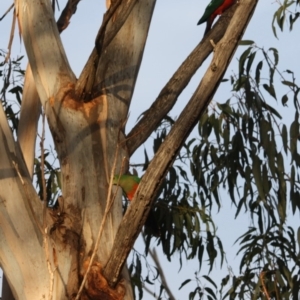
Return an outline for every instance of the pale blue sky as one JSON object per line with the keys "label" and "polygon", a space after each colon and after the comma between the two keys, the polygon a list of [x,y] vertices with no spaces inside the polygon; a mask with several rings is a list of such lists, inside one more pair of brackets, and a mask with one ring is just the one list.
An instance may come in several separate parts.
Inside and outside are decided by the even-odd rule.
{"label": "pale blue sky", "polygon": [[[210,0],[164,0],[157,2],[150,30],[149,36],[130,111],[130,116],[127,127],[129,130],[134,125],[138,116],[150,106],[172,74],[202,38],[205,25],[195,26]],[[95,37],[101,23],[105,7],[104,0],[87,0],[81,1],[68,29],[62,33],[62,39],[72,68],[78,77],[93,47]],[[279,50],[280,58],[279,68],[291,69],[299,73],[300,62],[294,58],[299,57],[300,45],[294,41],[294,37],[299,35],[299,22],[297,23],[293,32],[289,34],[287,28],[283,34],[278,31],[279,40],[273,36],[271,26],[273,14],[277,6],[274,0],[261,0],[245,34],[244,39],[254,40],[258,46],[267,48],[274,47]],[[232,217],[234,212],[230,211],[230,203],[225,194],[222,198],[222,206],[226,208],[214,217],[219,229],[218,233],[223,241],[229,263],[236,271],[239,264],[239,259],[235,258],[236,248],[232,248],[233,243],[245,230],[249,224],[249,217],[240,217],[234,221]],[[194,279],[194,272],[198,270],[198,265],[194,262],[188,262],[178,275],[179,265],[174,261],[170,265],[161,253],[161,259],[166,269],[166,277],[177,299],[188,299],[190,284],[178,292],[178,288],[183,281],[188,278]],[[209,59],[195,75],[184,92],[179,98],[178,103],[171,113],[173,117],[178,116],[182,108],[186,103],[201,79],[209,62]],[[0,46],[4,47],[8,42],[8,35],[11,22],[11,14],[0,23]],[[217,101],[227,100],[230,96],[230,85],[223,84],[214,98]],[[24,47],[19,41],[17,33],[13,47],[13,56],[24,54]],[[132,163],[139,163],[145,161],[142,151],[138,151],[132,158]],[[7,9],[12,2],[11,0],[1,0],[0,9],[0,15]],[[225,76],[237,72],[236,55]],[[212,276],[218,284],[226,272],[226,265],[223,272],[216,271]],[[145,293],[143,299],[154,299]],[[204,268],[199,275],[206,275]],[[66,1],[60,1],[61,9]],[[246,49],[245,47],[238,51],[239,54]],[[156,286],[156,292],[159,292],[159,286]]]}

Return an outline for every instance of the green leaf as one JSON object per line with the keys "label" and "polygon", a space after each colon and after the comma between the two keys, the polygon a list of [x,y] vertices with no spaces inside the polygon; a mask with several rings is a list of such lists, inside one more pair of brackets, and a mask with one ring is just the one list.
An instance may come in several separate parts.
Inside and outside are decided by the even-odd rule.
{"label": "green leaf", "polygon": [[180,290],[180,289],[191,281],[191,279],[188,279],[184,281],[180,286],[178,290]]}
{"label": "green leaf", "polygon": [[241,77],[244,72],[244,66],[245,62],[248,57],[248,56],[252,49],[252,47],[249,47],[248,49],[244,51],[240,57],[239,62],[239,78],[241,78]]}
{"label": "green leaf", "polygon": [[269,183],[268,172],[266,165],[264,163],[263,168],[263,186],[264,194],[268,194],[271,186],[270,185]]}
{"label": "green leaf", "polygon": [[294,83],[286,80],[282,80],[284,81],[281,81],[281,83],[292,88],[297,88],[297,85]]}
{"label": "green leaf", "polygon": [[207,287],[205,287],[204,290],[212,296],[212,298],[208,296],[210,295],[207,295],[207,297],[213,299],[217,299],[215,294],[211,288]]}
{"label": "green leaf", "polygon": [[297,238],[298,246],[299,250],[298,250],[300,254],[300,227],[298,227],[297,234]]}
{"label": "green leaf", "polygon": [[260,61],[257,66],[256,68],[255,77],[256,84],[259,85],[260,81],[260,75],[263,64],[263,61]]}
{"label": "green leaf", "polygon": [[149,163],[149,159],[146,149],[144,149],[144,153],[145,159],[143,170],[144,172],[148,167]]}
{"label": "green leaf", "polygon": [[274,98],[277,100],[275,90],[273,85],[270,85],[270,86],[266,84],[263,84],[264,89]]}
{"label": "green leaf", "polygon": [[252,52],[254,53],[251,53],[248,59],[247,65],[246,67],[246,71],[249,76],[249,73],[251,69],[252,64],[256,55],[256,52]]}
{"label": "green leaf", "polygon": [[199,241],[198,254],[199,267],[201,268],[203,256],[204,250],[204,245],[202,244],[202,240],[200,239]]}
{"label": "green leaf", "polygon": [[217,285],[215,283],[209,276],[205,275],[201,276],[204,278],[209,282],[217,289]]}
{"label": "green leaf", "polygon": [[251,40],[241,40],[239,43],[239,45],[244,46],[246,46],[249,45],[247,46],[255,44],[255,42]]}
{"label": "green leaf", "polygon": [[294,121],[293,121],[290,127],[290,151],[292,155],[293,155],[297,148],[297,140],[299,133],[299,125],[297,120],[296,120]]}
{"label": "green leaf", "polygon": [[254,156],[253,159],[253,174],[256,186],[257,186],[258,192],[261,199],[262,201],[265,197],[265,194],[264,194],[262,178],[261,173],[261,168],[260,170],[261,163],[260,159],[256,156]]}
{"label": "green leaf", "polygon": [[283,106],[287,106],[287,104],[286,104],[288,101],[288,97],[285,93],[285,95],[283,95],[281,101]]}
{"label": "green leaf", "polygon": [[285,153],[287,154],[288,141],[287,132],[287,128],[285,124],[284,123],[282,127],[282,131],[281,133],[283,145]]}

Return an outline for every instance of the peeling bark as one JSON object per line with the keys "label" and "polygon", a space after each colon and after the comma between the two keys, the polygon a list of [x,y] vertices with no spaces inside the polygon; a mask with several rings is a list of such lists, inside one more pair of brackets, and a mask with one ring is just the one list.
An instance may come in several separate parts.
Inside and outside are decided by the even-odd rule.
{"label": "peeling bark", "polygon": [[[16,10],[25,46],[39,98],[46,114],[60,163],[62,175],[62,196],[57,210],[47,212],[47,227],[42,229],[41,244],[37,247],[43,256],[44,270],[47,279],[33,297],[29,292],[14,291],[17,298],[28,299],[38,299],[44,295],[46,299],[69,299],[75,297],[94,248],[100,225],[106,207],[108,190],[108,182],[111,172],[114,156],[118,156],[118,171],[122,166],[125,172],[128,164],[128,157],[123,130],[125,123],[143,53],[154,6],[156,0],[120,2],[127,10],[125,17],[120,8],[115,11],[114,18],[109,18],[104,31],[100,34],[101,48],[98,44],[93,84],[83,88],[89,91],[89,100],[83,99],[76,91],[75,86],[77,81],[68,63],[53,16],[52,9],[49,1],[40,1],[16,0]],[[120,195],[114,202],[108,216],[96,255],[81,298],[106,299],[133,299],[130,280],[126,268],[123,268],[120,284],[115,289],[108,286],[102,287],[102,283],[107,281],[101,277],[101,266],[105,264],[111,252],[116,232],[122,218],[122,203]],[[4,269],[14,288],[14,274],[3,264]],[[24,201],[24,195],[16,195],[20,200]],[[86,72],[91,72],[93,68],[89,66]],[[50,260],[51,267],[49,271],[47,264]],[[37,215],[41,218],[41,212]]]}
{"label": "peeling bark", "polygon": [[[33,173],[37,132],[38,122],[40,116],[41,110],[41,105],[33,77],[30,65],[28,64],[26,69],[25,76],[21,107],[19,124],[18,131],[18,139],[29,173],[32,179]],[[69,0],[66,5],[61,14],[57,22],[57,26],[60,33],[68,27],[70,20],[72,16],[76,11],[79,0],[74,0],[76,1]]]}
{"label": "peeling bark", "polygon": [[18,130],[18,139],[23,155],[27,168],[32,179],[33,173],[35,154],[35,149],[37,133],[38,121],[40,116],[41,110],[41,105],[37,91],[35,85],[30,66],[29,64],[26,69],[24,86],[22,98],[22,102],[20,114],[20,118]]}
{"label": "peeling bark", "polygon": [[1,168],[0,173],[0,238],[1,242],[0,253],[0,264],[3,268],[15,298],[20,298],[20,295],[27,295],[22,299],[37,299],[39,295],[48,290],[49,276],[46,261],[46,257],[43,248],[43,237],[41,227],[42,205],[31,183],[31,179],[22,158],[21,152],[18,146],[14,141],[4,113],[2,105],[0,105],[0,164]]}

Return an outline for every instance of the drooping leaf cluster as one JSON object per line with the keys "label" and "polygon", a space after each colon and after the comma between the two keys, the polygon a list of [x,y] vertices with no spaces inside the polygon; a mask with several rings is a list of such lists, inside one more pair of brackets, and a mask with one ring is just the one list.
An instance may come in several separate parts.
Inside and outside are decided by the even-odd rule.
{"label": "drooping leaf cluster", "polygon": [[288,19],[289,29],[292,30],[295,23],[298,19],[300,15],[300,0],[284,0],[282,1],[276,1],[279,5],[279,7],[273,16],[272,27],[273,32],[276,38],[277,37],[276,24],[280,29],[282,32],[285,24]]}
{"label": "drooping leaf cluster", "polygon": [[[35,159],[34,182],[36,182],[36,187],[39,197],[44,201],[43,188],[43,180],[45,180],[46,194],[46,200],[49,207],[54,207],[57,203],[56,201],[58,196],[61,195],[61,175],[60,168],[56,166],[55,162],[56,154],[52,152],[52,153],[47,150],[44,151],[44,155],[43,161],[41,155]],[[44,164],[42,167],[42,160]],[[45,174],[42,176],[42,172]]]}
{"label": "drooping leaf cluster", "polygon": [[[208,213],[206,205],[199,206],[198,196],[194,189],[192,184],[184,167],[179,164],[184,162],[184,157],[179,157],[178,162],[170,169],[161,189],[158,197],[152,209],[153,218],[156,222],[156,226],[158,230],[157,242],[157,246],[161,244],[164,253],[170,262],[173,254],[178,251],[181,263],[182,259],[182,254],[184,254],[186,259],[191,259],[197,256],[199,261],[199,267],[201,267],[204,251],[204,245],[207,244],[210,249],[207,253],[208,254],[209,262],[211,269],[218,251],[214,248],[215,242],[218,244],[219,240],[215,233],[215,227]],[[154,153],[156,152],[167,134],[166,127],[158,130],[156,138],[154,140]],[[153,235],[147,231],[146,225],[146,253],[149,246],[150,239]],[[221,259],[223,260],[222,244],[219,244]]]}
{"label": "drooping leaf cluster", "polygon": [[[174,166],[170,169],[166,178],[162,186],[144,227],[143,234],[145,241],[145,255],[147,256],[152,247],[161,247],[162,251],[166,256],[169,261],[173,261],[175,252],[179,257],[180,269],[184,260],[196,259],[199,264],[195,267],[201,269],[203,263],[206,259],[210,270],[211,270],[219,254],[221,266],[223,263],[224,257],[223,246],[221,240],[216,234],[216,229],[208,210],[207,203],[203,206],[199,204],[196,186],[190,180],[186,165],[187,156],[179,156]],[[142,299],[143,294],[142,287],[145,283],[153,284],[153,282],[149,282],[149,274],[150,264],[146,263],[141,263],[140,258],[142,257],[146,260],[144,256],[135,254],[136,258],[130,266],[133,285],[138,291],[139,299]],[[172,119],[167,118],[159,128],[153,141],[153,148],[155,154],[166,137],[169,127],[173,124]],[[145,160],[144,169],[146,169],[149,161],[147,152],[145,149]],[[162,282],[160,285],[159,300],[162,295],[164,288]],[[156,278],[159,274],[159,269],[154,277],[156,281]],[[136,259],[139,263],[137,268]]]}
{"label": "drooping leaf cluster", "polygon": [[[287,212],[290,207],[293,214],[299,213],[300,207],[299,138],[299,89],[292,71],[279,72],[278,67],[279,56],[277,50],[272,48],[267,51],[250,46],[240,57],[238,75],[231,77],[233,97],[223,104],[218,104],[202,117],[199,123],[199,140],[193,139],[188,143],[188,153],[191,159],[191,172],[198,185],[199,200],[209,201],[210,206],[215,202],[220,209],[220,197],[230,199],[236,208],[235,218],[243,213],[249,215],[252,225],[244,235],[239,238],[241,259],[239,276],[229,275],[222,280],[220,294],[225,299],[289,299],[299,294],[299,276],[300,272],[299,245],[299,228],[293,228],[288,225]],[[277,102],[276,88],[279,80],[286,91],[281,97],[281,103]],[[226,293],[222,293],[224,285],[229,286]]]}
{"label": "drooping leaf cluster", "polygon": [[[291,299],[298,299],[300,267],[300,229],[289,224],[288,213],[296,214],[300,211],[299,136],[299,86],[292,70],[278,71],[279,55],[275,48],[271,48],[267,51],[256,47],[250,40],[242,44],[251,46],[244,51],[240,57],[238,74],[231,76],[232,97],[224,103],[217,103],[202,116],[198,126],[199,138],[195,137],[188,141],[175,164],[169,172],[162,189],[153,208],[159,234],[155,236],[157,246],[161,246],[169,261],[175,252],[180,253],[180,263],[183,259],[197,259],[201,270],[205,249],[210,272],[219,250],[222,264],[226,252],[215,230],[211,209],[215,204],[220,210],[222,201],[231,200],[235,208],[235,218],[246,213],[251,221],[247,230],[237,241],[240,247],[238,254],[241,259],[238,276],[231,271],[218,286],[210,275],[185,280],[180,288],[193,283],[197,286],[189,295],[189,299]],[[154,153],[166,137],[168,126],[163,126],[157,133],[154,142]],[[152,236],[145,225],[146,253]],[[186,168],[187,162],[190,166],[190,174]],[[144,278],[140,275],[140,281],[148,282]],[[145,154],[146,165],[150,161]]]}

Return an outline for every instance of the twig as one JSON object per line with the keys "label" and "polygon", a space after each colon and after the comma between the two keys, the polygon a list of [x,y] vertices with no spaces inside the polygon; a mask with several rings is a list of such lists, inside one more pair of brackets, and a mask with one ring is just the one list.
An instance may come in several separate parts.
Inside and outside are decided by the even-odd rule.
{"label": "twig", "polygon": [[41,162],[40,167],[42,184],[43,196],[43,229],[46,230],[46,218],[47,200],[47,194],[45,176],[44,171],[45,164],[44,149],[45,131],[45,114],[43,111],[42,116],[42,133],[40,145],[41,151]]}
{"label": "twig", "polygon": [[264,281],[264,276],[266,272],[261,272],[260,277],[261,282],[263,287],[263,291],[267,299],[268,300],[270,300],[270,297],[266,288]]}
{"label": "twig", "polygon": [[156,299],[156,297],[154,293],[144,284],[143,287],[144,290],[148,293],[155,299]]}
{"label": "twig", "polygon": [[25,185],[24,181],[19,169],[18,164],[14,161],[12,161],[12,163],[16,171],[21,182],[23,186]]}
{"label": "twig", "polygon": [[[116,193],[111,197],[113,179],[116,166],[119,148],[119,145],[117,145],[115,156],[111,173],[109,185],[107,198],[106,201],[106,205],[104,215],[101,223],[100,226],[98,234],[91,258],[89,262],[89,264],[84,276],[77,294],[75,300],[79,300],[82,292],[90,270],[96,254],[102,234],[107,217],[110,210],[114,202],[116,195]],[[124,160],[123,160],[121,168],[123,168],[123,164]]]}
{"label": "twig", "polygon": [[170,300],[176,300],[176,299],[172,293],[171,289],[170,289],[168,284],[167,283],[164,273],[159,260],[155,249],[153,247],[153,250],[149,249],[149,253],[151,257],[156,265],[162,282],[162,284],[168,295]]}
{"label": "twig", "polygon": [[12,4],[11,5],[3,15],[0,19],[1,22],[3,18],[4,20],[4,18],[10,11],[14,6],[14,3]]}
{"label": "twig", "polygon": [[14,10],[13,16],[11,29],[9,41],[8,46],[8,50],[5,60],[5,64],[10,59],[11,49],[14,36],[15,27],[16,21],[16,13]]}

